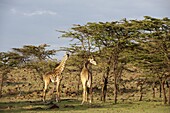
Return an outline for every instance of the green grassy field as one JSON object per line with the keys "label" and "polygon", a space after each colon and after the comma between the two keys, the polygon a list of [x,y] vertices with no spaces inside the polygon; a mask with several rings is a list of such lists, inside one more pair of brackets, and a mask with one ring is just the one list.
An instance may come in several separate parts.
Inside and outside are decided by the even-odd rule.
{"label": "green grassy field", "polygon": [[5,113],[14,112],[41,112],[46,113],[61,112],[68,113],[66,112],[73,113],[77,112],[86,113],[111,113],[109,112],[114,113],[169,113],[170,111],[170,107],[168,106],[163,105],[161,102],[145,102],[147,101],[139,102],[126,102],[115,104],[114,104],[110,101],[104,103],[97,101],[96,100],[93,104],[89,104],[87,103],[83,105],[82,106],[80,100],[74,99],[63,99],[60,103],[50,102],[43,103],[42,101],[28,101],[4,102],[0,102],[0,112],[7,112]]}
{"label": "green grassy field", "polygon": [[81,84],[80,87],[80,92],[77,97],[77,94],[76,96],[77,78],[73,75],[65,75],[62,82],[61,87],[62,94],[61,95],[61,99],[62,99],[60,103],[56,103],[55,101],[51,101],[52,95],[51,97],[50,89],[47,95],[47,99],[48,101],[46,103],[42,102],[42,95],[43,83],[40,77],[36,74],[31,71],[17,70],[15,70],[8,74],[8,75],[3,87],[2,96],[0,99],[0,113],[7,112],[5,113],[25,112],[32,113],[36,112],[51,113],[55,112],[74,113],[78,112],[81,113],[170,113],[170,106],[166,105],[163,105],[162,100],[163,99],[158,97],[158,92],[155,99],[152,99],[152,94],[151,89],[147,89],[146,94],[144,94],[143,101],[138,101],[139,96],[137,91],[131,89],[135,89],[135,84],[131,83],[126,84],[127,92],[119,93],[118,96],[118,104],[113,104],[114,100],[113,99],[113,94],[112,83],[108,83],[108,90],[107,99],[106,103],[99,101],[100,95],[100,75],[96,76],[93,87],[95,87],[93,93],[94,100],[92,104],[85,103],[84,105],[81,105],[82,94]]}

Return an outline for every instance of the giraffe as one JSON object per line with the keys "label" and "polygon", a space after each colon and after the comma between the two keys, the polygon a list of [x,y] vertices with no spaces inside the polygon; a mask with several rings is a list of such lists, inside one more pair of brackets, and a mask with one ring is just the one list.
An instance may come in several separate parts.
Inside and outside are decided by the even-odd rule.
{"label": "giraffe", "polygon": [[69,54],[66,54],[63,58],[60,64],[59,63],[59,67],[58,65],[54,70],[55,71],[47,72],[47,73],[43,75],[44,86],[43,95],[43,100],[45,103],[46,93],[47,89],[50,82],[50,81],[54,83],[53,92],[56,86],[56,101],[59,102],[60,100],[60,83],[62,79],[62,76],[61,75],[63,71],[67,60],[69,56]]}
{"label": "giraffe", "polygon": [[83,68],[80,74],[81,80],[83,87],[83,92],[82,96],[83,94],[83,99],[81,104],[83,105],[84,102],[87,101],[88,95],[87,88],[90,88],[90,101],[89,101],[91,104],[92,100],[92,72],[89,70],[88,65],[89,64],[98,65],[95,63],[97,62],[93,60],[95,59],[89,58],[85,63]]}

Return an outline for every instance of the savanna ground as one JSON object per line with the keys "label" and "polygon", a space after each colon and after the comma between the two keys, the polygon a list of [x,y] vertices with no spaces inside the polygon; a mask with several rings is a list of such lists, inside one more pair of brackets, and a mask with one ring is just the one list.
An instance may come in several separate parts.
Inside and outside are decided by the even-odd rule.
{"label": "savanna ground", "polygon": [[63,112],[67,113],[67,112],[71,113],[80,112],[87,113],[91,112],[98,113],[105,113],[109,112],[118,113],[170,113],[170,106],[166,105],[163,105],[162,100],[162,98],[158,98],[158,92],[155,98],[153,100],[151,90],[150,92],[148,88],[148,92],[144,93],[143,101],[138,101],[139,95],[137,91],[132,89],[135,87],[136,86],[132,83],[133,84],[128,83],[126,88],[128,88],[132,90],[126,90],[126,92],[122,93],[120,91],[118,99],[118,104],[114,104],[113,95],[112,83],[110,82],[108,86],[108,88],[107,101],[104,103],[100,101],[100,76],[98,76],[94,77],[94,83],[93,87],[94,87],[93,97],[94,99],[92,104],[85,103],[84,105],[81,105],[81,101],[82,97],[81,96],[82,90],[80,84],[80,90],[78,94],[77,91],[77,87],[78,77],[65,73],[62,81],[61,88],[61,101],[60,103],[56,103],[52,98],[51,94],[51,90],[52,84],[50,86],[49,91],[47,94],[47,101],[46,103],[42,102],[42,95],[43,83],[41,78],[38,74],[31,70],[23,70],[15,69],[8,74],[6,79],[4,82],[2,96],[0,99],[0,112],[8,112],[6,113],[13,112],[47,112],[45,113],[54,112]]}

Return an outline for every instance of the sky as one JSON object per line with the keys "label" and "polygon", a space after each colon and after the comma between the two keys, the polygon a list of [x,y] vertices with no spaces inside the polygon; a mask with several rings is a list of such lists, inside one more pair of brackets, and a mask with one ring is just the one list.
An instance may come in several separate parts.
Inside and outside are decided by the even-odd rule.
{"label": "sky", "polygon": [[[170,18],[170,0],[0,0],[0,52],[4,52],[11,51],[12,48],[20,48],[24,45],[33,45],[37,46],[41,44],[49,44],[51,49],[58,49],[62,47],[68,46],[70,42],[68,39],[58,38],[62,35],[58,32],[55,30],[63,30],[67,31],[75,24],[85,25],[88,22],[104,22],[111,21],[120,20],[124,18],[131,19],[143,19],[143,16],[149,16],[159,18],[167,17]],[[55,56],[57,57],[61,57],[62,53]]]}

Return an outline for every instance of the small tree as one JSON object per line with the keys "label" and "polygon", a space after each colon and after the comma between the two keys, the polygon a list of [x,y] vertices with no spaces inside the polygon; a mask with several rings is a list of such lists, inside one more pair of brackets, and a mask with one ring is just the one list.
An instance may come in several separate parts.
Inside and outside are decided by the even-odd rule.
{"label": "small tree", "polygon": [[33,69],[37,69],[35,70],[41,75],[48,71],[53,69],[56,66],[57,62],[56,60],[50,61],[51,60],[51,56],[55,54],[56,52],[56,50],[45,50],[47,49],[45,48],[50,46],[46,44],[43,44],[38,46],[28,45],[24,45],[23,48],[13,48],[13,51],[19,54],[23,57],[24,64],[24,68],[25,67]]}
{"label": "small tree", "polygon": [[12,71],[13,67],[19,67],[23,62],[23,57],[18,54],[14,52],[1,52],[0,55],[0,72],[1,70],[0,77],[0,97],[2,96],[2,92],[4,80],[7,78],[7,75],[10,71],[11,69]]}

